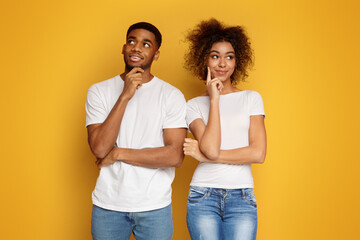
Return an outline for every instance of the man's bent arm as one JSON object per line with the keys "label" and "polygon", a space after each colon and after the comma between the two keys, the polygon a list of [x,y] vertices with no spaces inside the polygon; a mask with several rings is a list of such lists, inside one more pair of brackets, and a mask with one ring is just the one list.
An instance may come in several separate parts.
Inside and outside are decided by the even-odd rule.
{"label": "man's bent arm", "polygon": [[98,158],[104,158],[111,150],[113,148],[118,135],[121,123],[128,101],[127,99],[119,97],[119,98],[112,109],[110,113],[104,122],[100,124],[92,124],[87,127],[88,133],[88,141],[91,149],[94,155]]}
{"label": "man's bent arm", "polygon": [[137,149],[119,148],[115,147],[105,158],[98,161],[98,165],[100,168],[107,165],[114,163],[116,161],[122,161],[133,165],[151,168],[174,167],[179,167],[182,163],[184,156],[182,148],[187,133],[187,129],[183,128],[169,128],[163,130],[164,142],[164,147],[151,148],[141,149]]}
{"label": "man's bent arm", "polygon": [[114,146],[117,138],[124,113],[127,105],[130,99],[134,96],[135,92],[142,84],[142,77],[141,73],[145,71],[140,68],[134,67],[130,72],[125,75],[124,79],[124,88],[121,94],[112,109],[108,116],[104,122],[100,124],[92,124],[87,127],[88,131],[88,141],[91,149],[94,155],[98,158],[104,158],[111,150]]}

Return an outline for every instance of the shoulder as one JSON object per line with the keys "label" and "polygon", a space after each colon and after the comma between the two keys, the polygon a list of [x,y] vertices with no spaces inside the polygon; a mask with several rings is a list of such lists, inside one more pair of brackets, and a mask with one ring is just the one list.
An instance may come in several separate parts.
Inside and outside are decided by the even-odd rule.
{"label": "shoulder", "polygon": [[250,90],[244,90],[245,94],[250,97],[261,97],[260,93],[256,92],[258,91]]}
{"label": "shoulder", "polygon": [[154,79],[151,81],[156,81],[157,87],[160,87],[163,94],[168,97],[177,96],[177,97],[185,99],[183,94],[180,90],[169,83],[154,76]]}
{"label": "shoulder", "polygon": [[229,105],[227,104],[232,104],[244,106],[247,106],[251,108],[254,106],[261,105],[263,104],[261,95],[256,91],[250,90],[243,90],[228,95],[223,98],[223,100],[222,104]]}
{"label": "shoulder", "polygon": [[113,89],[119,84],[123,84],[123,82],[120,77],[119,75],[116,76],[111,78],[94,84],[91,86],[90,87],[88,91],[91,92],[97,92],[97,93],[108,90],[109,89]]}
{"label": "shoulder", "polygon": [[244,90],[240,92],[243,92],[244,98],[245,96],[248,100],[252,101],[260,99],[262,99],[261,95],[257,91],[251,90]]}
{"label": "shoulder", "polygon": [[248,95],[247,101],[250,112],[250,115],[265,115],[264,108],[264,104],[261,96],[258,92],[254,91],[247,91],[247,97]]}
{"label": "shoulder", "polygon": [[190,106],[196,106],[205,105],[209,105],[209,97],[207,96],[200,96],[193,98],[187,101],[187,105]]}
{"label": "shoulder", "polygon": [[181,91],[169,83],[155,76],[154,77],[152,81],[155,81],[157,85],[161,86],[161,88],[165,91],[176,91],[180,92]]}

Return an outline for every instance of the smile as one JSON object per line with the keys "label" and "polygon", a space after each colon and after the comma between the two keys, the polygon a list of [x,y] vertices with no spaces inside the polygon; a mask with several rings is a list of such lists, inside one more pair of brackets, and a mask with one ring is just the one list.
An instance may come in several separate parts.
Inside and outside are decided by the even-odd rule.
{"label": "smile", "polygon": [[138,56],[130,56],[130,60],[134,62],[137,62],[142,60],[144,58],[142,58]]}
{"label": "smile", "polygon": [[219,75],[223,75],[227,73],[227,71],[223,71],[217,70],[216,71]]}

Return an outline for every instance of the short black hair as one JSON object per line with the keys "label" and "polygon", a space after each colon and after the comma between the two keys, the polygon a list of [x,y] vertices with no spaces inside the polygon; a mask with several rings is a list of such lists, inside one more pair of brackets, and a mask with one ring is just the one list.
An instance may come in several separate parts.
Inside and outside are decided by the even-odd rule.
{"label": "short black hair", "polygon": [[129,33],[134,30],[137,29],[144,29],[151,32],[155,35],[155,39],[157,43],[158,47],[159,48],[160,48],[162,41],[162,36],[159,30],[153,25],[149,23],[145,22],[139,22],[130,26],[128,30],[127,31],[126,37],[128,37]]}

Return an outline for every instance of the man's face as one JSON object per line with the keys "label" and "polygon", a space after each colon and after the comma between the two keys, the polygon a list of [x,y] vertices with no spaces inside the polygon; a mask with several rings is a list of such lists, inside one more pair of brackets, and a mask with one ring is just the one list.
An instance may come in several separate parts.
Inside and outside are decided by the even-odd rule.
{"label": "man's face", "polygon": [[143,29],[134,29],[128,35],[126,44],[124,44],[122,52],[124,56],[124,61],[126,66],[126,70],[129,71],[135,67],[139,67],[145,70],[150,68],[153,61],[158,59],[160,52],[158,51],[158,47],[153,33],[147,30]]}

